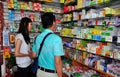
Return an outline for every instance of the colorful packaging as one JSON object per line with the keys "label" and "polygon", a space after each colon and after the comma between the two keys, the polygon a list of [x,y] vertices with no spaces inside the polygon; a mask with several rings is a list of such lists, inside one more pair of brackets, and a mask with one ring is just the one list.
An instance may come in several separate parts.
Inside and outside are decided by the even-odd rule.
{"label": "colorful packaging", "polygon": [[10,58],[10,47],[4,47],[3,50],[3,58]]}

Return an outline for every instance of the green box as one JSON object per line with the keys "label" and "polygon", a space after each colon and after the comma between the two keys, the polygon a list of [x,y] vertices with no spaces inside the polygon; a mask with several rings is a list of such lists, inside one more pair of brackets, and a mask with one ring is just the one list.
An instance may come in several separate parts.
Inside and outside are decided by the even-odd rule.
{"label": "green box", "polygon": [[109,31],[113,31],[114,30],[113,27],[109,27],[108,29]]}
{"label": "green box", "polygon": [[106,39],[105,38],[101,38],[101,41],[106,41]]}
{"label": "green box", "polygon": [[106,33],[105,36],[111,36],[111,34],[110,33]]}

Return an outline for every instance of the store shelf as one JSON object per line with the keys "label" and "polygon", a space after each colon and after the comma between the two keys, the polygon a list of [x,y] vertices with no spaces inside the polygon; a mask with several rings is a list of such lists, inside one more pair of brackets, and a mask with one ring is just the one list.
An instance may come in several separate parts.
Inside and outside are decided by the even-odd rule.
{"label": "store shelf", "polygon": [[83,21],[94,20],[107,19],[111,19],[111,18],[120,16],[120,15],[114,15],[109,17],[105,16],[107,17],[102,17],[90,18],[86,19],[76,20],[77,21]]}
{"label": "store shelf", "polygon": [[30,32],[30,34],[38,34],[42,32],[40,32]]}
{"label": "store shelf", "polygon": [[76,11],[74,10],[68,12],[64,12],[64,14],[70,14]]}
{"label": "store shelf", "polygon": [[64,56],[67,58],[75,62],[88,68],[96,71],[105,75],[107,76],[105,77],[115,77],[103,71],[99,70],[96,69],[83,63],[81,62],[79,62],[67,56]]}
{"label": "store shelf", "polygon": [[[40,32],[30,32],[30,34],[38,34],[42,32]],[[18,32],[10,32],[10,34],[14,34],[12,33],[17,34],[18,34]]]}
{"label": "store shelf", "polygon": [[17,1],[29,2],[37,2],[43,4],[51,5],[56,6],[60,6],[58,5],[63,6],[64,6],[64,3],[57,2],[51,1],[53,2],[42,1],[44,0],[40,1],[42,0],[19,0]]}
{"label": "store shelf", "polygon": [[75,27],[73,26],[62,26],[60,27],[72,29]]}
{"label": "store shelf", "polygon": [[71,23],[73,21],[62,21],[64,22],[60,22],[63,23]]}
{"label": "store shelf", "polygon": [[77,22],[79,20],[72,20],[70,21],[64,21],[60,23],[68,23]]}
{"label": "store shelf", "polygon": [[106,7],[110,7],[111,6],[120,4],[120,0],[110,0],[110,2],[107,2],[105,3],[92,5],[81,8],[74,10],[64,13],[65,14],[69,14],[73,12],[78,12],[84,9],[88,10],[91,9],[98,9]]}
{"label": "store shelf", "polygon": [[[21,21],[19,20],[11,20],[14,22],[19,23]],[[32,23],[41,23],[41,21],[32,21]]]}
{"label": "store shelf", "polygon": [[59,7],[63,7],[64,5],[64,3],[56,2],[51,2],[41,1],[41,4],[49,5]]}
{"label": "store shelf", "polygon": [[87,41],[100,42],[108,43],[119,44],[114,41],[112,42],[106,41],[101,41],[97,40],[85,39],[80,38],[72,37],[60,36],[63,38],[67,38],[74,39],[78,39],[82,40]]}
{"label": "store shelf", "polygon": [[76,21],[83,21],[94,20],[106,19],[110,19],[112,17],[98,17],[96,18],[91,18],[78,20]]}
{"label": "store shelf", "polygon": [[69,48],[80,51],[89,53],[90,54],[98,55],[99,56],[103,57],[107,59],[112,59],[113,60],[120,61],[119,59],[116,59],[105,56],[98,54],[90,52],[83,50],[77,49],[72,47],[68,47],[64,46],[64,47]]}
{"label": "store shelf", "polygon": [[[9,10],[20,11],[31,12],[36,13],[34,12],[39,13],[45,13],[45,11],[41,11],[33,10],[24,9],[20,9],[8,8]],[[51,13],[59,15],[63,15],[63,13],[61,13],[51,12]]]}
{"label": "store shelf", "polygon": [[40,13],[40,11],[33,10],[25,9],[20,9],[8,8],[8,10],[19,11],[21,11],[32,12]]}
{"label": "store shelf", "polygon": [[93,18],[83,19],[79,20],[75,20],[63,22],[61,23],[67,23],[74,22],[85,21],[92,20],[96,20],[107,19],[111,19],[111,18],[120,16],[120,15],[114,15],[116,16],[105,17],[101,17]]}
{"label": "store shelf", "polygon": [[77,5],[77,1],[73,2],[74,1],[71,2],[63,5],[66,6],[73,5],[71,6]]}
{"label": "store shelf", "polygon": [[120,4],[120,0],[110,0],[110,2],[103,3],[99,4],[92,5],[81,8],[74,10],[74,11],[78,12],[82,10],[83,9],[89,10],[90,9],[98,9],[108,7],[115,5],[116,5]]}

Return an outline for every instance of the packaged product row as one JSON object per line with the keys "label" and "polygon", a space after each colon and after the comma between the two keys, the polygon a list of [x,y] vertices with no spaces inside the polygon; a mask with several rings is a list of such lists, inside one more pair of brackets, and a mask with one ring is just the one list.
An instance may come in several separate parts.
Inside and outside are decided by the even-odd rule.
{"label": "packaged product row", "polygon": [[[110,26],[115,26],[119,27],[120,25],[120,17],[114,17],[108,18],[110,17],[102,18],[96,19],[98,18],[92,19],[85,19],[81,21],[82,20],[76,21],[77,20],[70,21],[72,19],[66,19],[69,17],[65,17],[60,21],[63,21],[64,24],[62,25],[66,26],[70,27],[69,26],[73,27],[77,26],[82,27],[80,26],[88,27],[101,26],[107,26],[105,27]],[[65,22],[67,21],[70,20],[68,21],[70,22]]]}
{"label": "packaged product row", "polygon": [[[15,23],[11,22],[11,23],[6,24],[3,29],[2,33],[4,34],[2,34],[3,40],[3,46],[10,46],[11,47],[11,51],[14,51],[15,43],[15,37],[18,31],[19,25],[19,23]],[[36,36],[45,30],[44,29],[42,26],[43,25],[34,24],[30,33],[30,39],[31,45],[32,45],[34,41]],[[61,30],[59,26],[58,26],[56,30],[55,29],[56,33],[58,31],[59,32]]]}
{"label": "packaged product row", "polygon": [[85,52],[100,55],[98,56],[102,56],[114,59],[120,60],[120,46],[117,46],[113,44],[108,43],[96,42],[92,42],[81,40],[75,39],[72,41],[64,41],[64,46],[75,50],[79,50]]}
{"label": "packaged product row", "polygon": [[[109,3],[111,3],[115,0],[77,0],[77,9],[84,8],[85,7],[97,5],[102,6],[101,4],[104,4],[105,5]],[[116,0],[116,1],[117,1],[118,0]]]}
{"label": "packaged product row", "polygon": [[[113,0],[100,0],[102,1],[98,0],[91,0],[93,1],[89,0],[77,0],[77,1],[76,5],[72,5],[64,6],[64,13],[69,13],[71,11],[77,11],[78,10],[91,8],[100,7],[104,6],[104,5],[108,6],[110,5],[107,5],[111,3],[112,5]],[[110,8],[108,10],[107,7],[104,11],[107,10],[110,12],[110,9],[113,10],[115,10]],[[117,0],[116,0],[116,4],[117,2]],[[67,0],[69,1],[71,0]],[[75,2],[74,0],[73,2]],[[115,1],[114,2],[115,4]],[[116,10],[117,12],[117,9]],[[106,12],[107,12],[108,11],[106,11]],[[112,12],[112,11],[111,10],[111,12]]]}
{"label": "packaged product row", "polygon": [[13,21],[17,20],[15,21],[19,20],[18,21],[23,17],[27,17],[31,18],[32,21],[34,21],[38,22],[36,21],[40,22],[41,21],[40,16],[40,14],[38,13],[29,12],[23,11],[19,11],[9,10],[8,15],[8,19],[9,21]]}
{"label": "packaged product row", "polygon": [[120,76],[119,70],[120,72],[119,68],[120,69],[119,65],[120,65],[119,61],[114,61],[111,59],[103,57],[97,56],[99,55],[91,54],[89,53],[76,50],[72,50],[68,48],[66,48],[66,57],[67,55],[70,59],[75,60],[75,61],[80,63],[91,67],[91,68],[95,68],[95,69],[103,71],[113,75],[113,76],[118,77]]}
{"label": "packaged product row", "polygon": [[73,21],[72,20],[72,14],[64,14],[62,20],[61,18],[61,22]]}
{"label": "packaged product row", "polygon": [[96,26],[93,28],[88,28],[80,27],[82,28],[78,27],[74,27],[73,29],[67,28],[63,28],[60,33],[61,36],[67,37],[71,37],[84,39],[89,40],[93,40],[107,42],[118,42],[116,41],[120,39],[113,39],[116,37],[120,36],[119,33],[120,29],[119,31],[119,28],[112,26],[106,27],[102,26],[104,27],[100,26]]}
{"label": "packaged product row", "polygon": [[[14,25],[16,24],[12,24],[8,23],[10,24],[5,25],[2,32],[3,40],[3,46],[10,46],[10,44],[14,44],[15,42],[15,37],[17,33],[19,25],[18,24]],[[30,33],[31,43],[32,43],[36,35],[44,30],[42,27],[43,26],[37,25],[36,25],[32,27],[32,31]]]}
{"label": "packaged product row", "polygon": [[120,8],[114,9],[110,8],[106,7],[108,8],[105,8],[102,10],[91,9],[87,11],[83,9],[81,12],[74,12],[69,14],[65,14],[63,15],[63,19],[61,21],[65,22],[66,21],[82,21],[82,22],[86,20],[89,24],[90,23],[94,21],[96,24],[93,25],[102,25],[98,23],[102,22],[100,23],[102,23],[104,19],[105,21],[103,22],[107,21],[105,22],[110,22],[106,24],[110,25],[108,24],[112,23],[113,24],[117,23],[115,24],[119,25],[120,23],[120,17],[119,16],[120,12]]}
{"label": "packaged product row", "polygon": [[57,8],[54,8],[54,9],[51,7],[43,7],[41,3],[37,2],[26,2],[22,1],[21,3],[21,1],[13,0],[9,0],[7,4],[8,8],[11,9],[24,10],[38,11],[52,12],[58,13],[62,13],[62,10]]}
{"label": "packaged product row", "polygon": [[[3,32],[4,30],[5,32],[7,27],[7,30],[11,33],[17,33],[18,31],[20,21],[15,21],[17,22],[11,21],[7,22],[4,26]],[[32,28],[31,33],[38,32],[42,32],[43,30],[42,25],[39,23],[34,23],[33,21],[32,26],[33,24]]]}
{"label": "packaged product row", "polygon": [[89,9],[86,10],[84,9],[79,12],[73,12],[73,20],[79,20],[88,19],[97,18],[95,19],[105,17],[110,17],[120,15],[120,8],[115,8],[105,7],[107,8],[99,9],[91,9],[87,10]]}
{"label": "packaged product row", "polygon": [[72,61],[71,61],[68,59],[64,58],[63,61],[63,73],[67,75],[67,77],[95,77],[93,76],[98,77],[106,77],[104,75],[100,74],[93,70],[91,70],[82,66],[83,65],[73,65]]}
{"label": "packaged product row", "polygon": [[[9,10],[7,11],[9,12],[4,14],[7,20],[8,19],[10,21],[20,21],[22,17],[28,17],[34,22],[41,22],[41,17],[40,19],[41,14],[38,12],[22,11],[18,10]],[[62,16],[55,15],[56,17],[56,22],[58,23],[62,22],[60,21],[61,17]],[[7,16],[8,16],[8,17],[7,18]]]}
{"label": "packaged product row", "polygon": [[78,21],[78,26],[84,26],[86,27],[89,26],[87,27],[92,26],[90,27],[99,26],[107,26],[105,27],[109,26],[107,27],[112,26],[114,26],[119,27],[120,25],[120,18],[118,17],[113,17],[111,18],[106,18],[104,19],[102,18],[98,20],[96,19],[91,19],[82,21]]}

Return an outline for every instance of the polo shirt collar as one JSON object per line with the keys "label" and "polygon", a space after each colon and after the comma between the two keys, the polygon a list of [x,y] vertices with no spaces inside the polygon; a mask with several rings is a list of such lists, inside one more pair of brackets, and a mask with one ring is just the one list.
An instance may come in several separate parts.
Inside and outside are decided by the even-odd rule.
{"label": "polo shirt collar", "polygon": [[49,32],[47,33],[52,32],[53,34],[53,31],[49,29],[45,29],[45,32]]}

